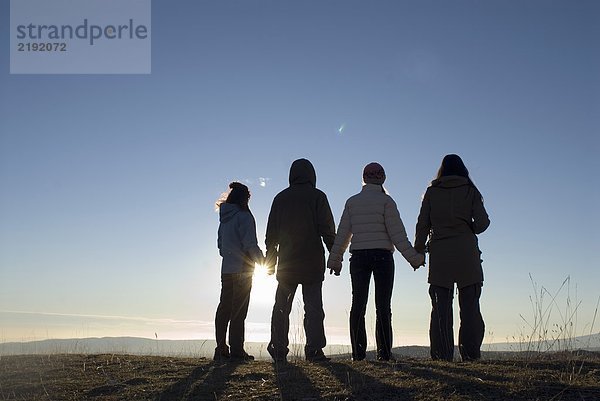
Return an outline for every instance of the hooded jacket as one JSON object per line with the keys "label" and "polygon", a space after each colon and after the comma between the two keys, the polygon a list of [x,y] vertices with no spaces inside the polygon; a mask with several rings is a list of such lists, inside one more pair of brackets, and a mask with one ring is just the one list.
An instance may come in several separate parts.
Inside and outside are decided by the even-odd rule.
{"label": "hooded jacket", "polygon": [[385,249],[393,252],[395,246],[409,263],[419,265],[423,263],[423,255],[416,252],[408,239],[405,228],[394,200],[382,190],[382,185],[366,184],[362,188],[361,192],[349,198],[346,202],[339,226],[336,238],[328,260],[328,267],[338,271],[341,270],[343,254],[351,240],[350,251],[370,249]]}
{"label": "hooded jacket", "polygon": [[255,221],[253,216],[249,211],[243,210],[236,204],[224,203],[220,206],[219,214],[220,220],[217,243],[222,259],[221,273],[226,274],[247,272],[251,274],[254,270],[254,263],[263,263],[263,254],[259,247],[257,241]]}
{"label": "hooded jacket", "polygon": [[459,288],[474,284],[483,282],[483,274],[478,243],[477,235],[486,230],[490,223],[488,215],[484,207],[482,196],[475,186],[467,178],[460,176],[445,176],[433,181],[424,196],[416,227],[415,242],[415,249],[420,252],[425,252],[426,242],[429,236],[429,272],[428,283],[450,289],[456,282]]}
{"label": "hooded jacket", "polygon": [[306,159],[295,160],[290,168],[289,181],[289,187],[282,191],[274,198],[268,220],[266,233],[267,263],[272,266],[277,258],[277,281],[306,284],[324,280],[325,262],[323,242],[330,251],[335,238],[335,226],[333,217],[327,197],[323,192],[316,188],[316,175],[313,165]]}

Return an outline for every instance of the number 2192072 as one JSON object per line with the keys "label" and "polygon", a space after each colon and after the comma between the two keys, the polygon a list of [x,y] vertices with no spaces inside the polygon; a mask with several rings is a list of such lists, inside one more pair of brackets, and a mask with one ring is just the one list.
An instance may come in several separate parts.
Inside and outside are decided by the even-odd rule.
{"label": "number 2192072", "polygon": [[67,47],[66,43],[62,43],[56,42],[53,43],[49,42],[44,42],[38,43],[35,42],[31,43],[17,43],[17,51],[25,51],[32,52],[30,51],[47,52],[59,52],[57,51],[63,52],[67,51]]}

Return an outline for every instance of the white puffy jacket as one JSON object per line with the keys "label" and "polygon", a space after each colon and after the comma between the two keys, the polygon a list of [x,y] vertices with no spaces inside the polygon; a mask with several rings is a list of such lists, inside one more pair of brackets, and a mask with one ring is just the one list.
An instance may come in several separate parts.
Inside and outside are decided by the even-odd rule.
{"label": "white puffy jacket", "polygon": [[407,237],[406,231],[395,202],[390,196],[383,191],[382,186],[373,184],[365,184],[362,188],[361,192],[349,198],[346,203],[339,225],[335,241],[329,256],[327,267],[337,271],[341,270],[343,255],[351,240],[350,251],[370,249],[385,249],[393,252],[395,246],[409,263],[414,266],[422,265],[424,256],[416,251]]}

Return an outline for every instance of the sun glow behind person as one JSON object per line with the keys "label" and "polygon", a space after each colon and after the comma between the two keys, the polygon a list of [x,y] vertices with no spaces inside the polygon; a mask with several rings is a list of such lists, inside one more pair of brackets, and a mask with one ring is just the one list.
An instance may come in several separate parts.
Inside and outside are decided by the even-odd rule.
{"label": "sun glow behind person", "polygon": [[262,305],[272,305],[274,301],[277,284],[274,274],[270,275],[267,272],[267,267],[261,264],[256,264],[253,279],[251,295],[251,303],[256,303]]}

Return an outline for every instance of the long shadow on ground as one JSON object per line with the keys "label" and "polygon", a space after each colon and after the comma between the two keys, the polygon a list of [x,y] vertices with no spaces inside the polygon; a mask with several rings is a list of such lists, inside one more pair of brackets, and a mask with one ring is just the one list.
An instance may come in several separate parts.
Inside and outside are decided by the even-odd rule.
{"label": "long shadow on ground", "polygon": [[465,364],[445,363],[433,364],[414,361],[410,364],[407,373],[414,377],[431,382],[430,388],[436,387],[437,394],[446,397],[455,396],[473,399],[545,399],[568,400],[592,400],[599,399],[600,395],[596,387],[581,385],[571,385],[559,382],[557,377],[553,377],[556,371],[546,374],[540,370],[538,377],[533,377],[529,374],[523,377],[518,366],[504,367],[492,364],[485,367],[485,363]]}
{"label": "long shadow on ground", "polygon": [[168,387],[154,398],[155,401],[185,400],[212,399],[218,399],[220,394],[222,393],[227,383],[227,379],[235,370],[238,364],[230,362],[224,363],[213,362],[195,369],[186,377],[176,382]]}
{"label": "long shadow on ground", "polygon": [[389,364],[372,364],[377,367],[384,369],[383,375],[379,377],[372,376],[359,371],[348,364],[333,362],[324,365],[337,380],[348,388],[351,393],[349,399],[356,400],[403,400],[410,401],[414,399],[411,389],[400,386],[388,384],[381,380],[381,377],[385,377],[385,370],[391,371]]}
{"label": "long shadow on ground", "polygon": [[313,384],[309,378],[305,373],[302,367],[294,364],[284,364],[274,363],[273,366],[276,378],[276,383],[280,393],[280,400],[284,401],[305,400],[321,400],[322,398],[320,392]]}

